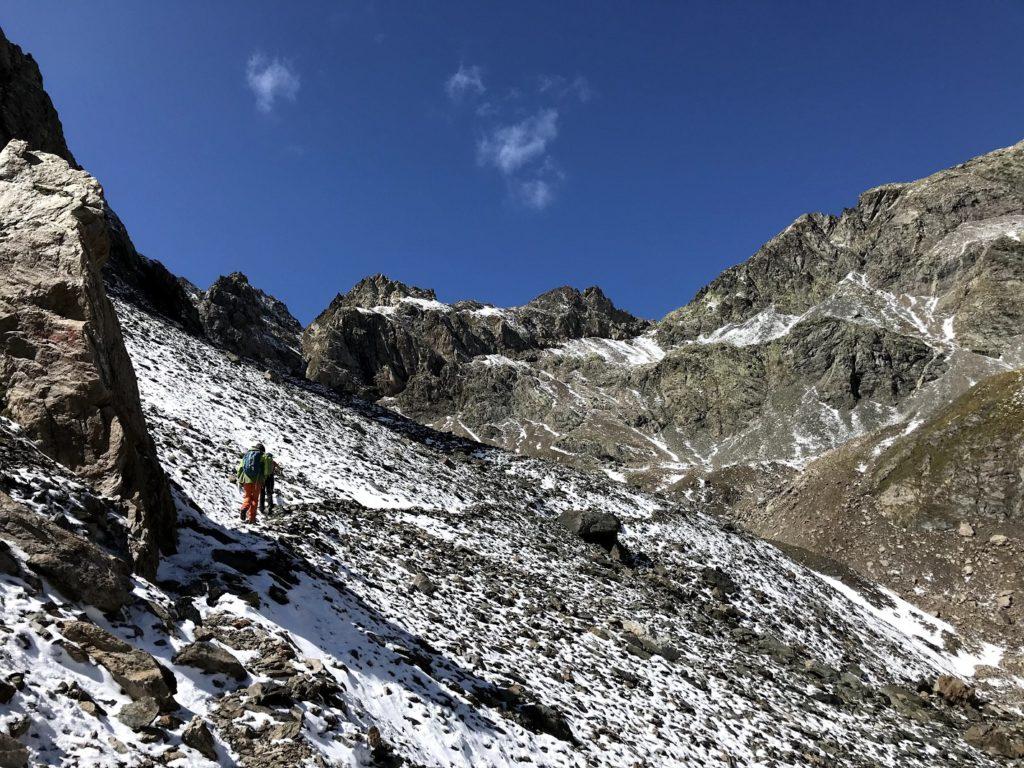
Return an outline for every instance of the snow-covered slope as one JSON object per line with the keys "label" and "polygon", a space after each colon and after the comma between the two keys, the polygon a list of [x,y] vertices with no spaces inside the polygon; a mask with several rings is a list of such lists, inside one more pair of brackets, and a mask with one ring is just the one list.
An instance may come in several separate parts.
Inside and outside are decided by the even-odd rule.
{"label": "snow-covered slope", "polygon": [[[344,765],[370,761],[369,729],[408,764],[428,766],[779,765],[980,765],[986,762],[942,723],[936,701],[914,693],[916,682],[944,672],[967,675],[992,649],[943,651],[952,635],[892,597],[888,613],[856,602],[765,544],[723,528],[716,522],[596,476],[516,456],[431,432],[373,407],[351,406],[310,388],[268,378],[259,369],[231,363],[223,353],[127,305],[118,307],[161,459],[180,488],[181,551],[162,565],[159,586],[137,582],[137,594],[175,611],[170,631],[137,605],[122,622],[93,617],[174,668],[180,704],[209,718],[219,731],[222,760],[257,765],[271,751]],[[300,700],[261,709],[249,694],[226,693],[238,684],[171,662],[176,647],[211,634],[245,663],[252,681],[280,675],[266,659],[285,647],[294,667],[332,679],[336,695],[315,703]],[[8,635],[2,663],[43,684],[70,679],[110,707],[123,699],[107,677],[74,662],[26,623],[40,603],[5,580],[3,588],[17,637],[30,637],[26,649]],[[280,510],[252,530],[238,522],[230,470],[239,449],[262,438],[281,460]],[[85,736],[80,714],[31,692],[18,695],[48,713],[47,731],[31,742],[98,765],[116,758],[104,740]],[[629,568],[568,533],[553,518],[569,508],[613,512],[626,524],[622,540],[637,557]],[[90,727],[128,742],[123,729],[110,718]],[[181,764],[199,763],[193,751],[184,750]],[[133,744],[128,754],[160,749]],[[247,756],[246,742],[264,745]]]}

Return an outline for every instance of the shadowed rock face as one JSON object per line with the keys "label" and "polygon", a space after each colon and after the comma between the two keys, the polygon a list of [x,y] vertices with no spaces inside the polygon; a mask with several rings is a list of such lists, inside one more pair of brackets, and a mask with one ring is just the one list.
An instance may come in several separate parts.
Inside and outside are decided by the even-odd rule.
{"label": "shadowed rock face", "polygon": [[25,140],[30,148],[57,155],[77,167],[77,163],[66,145],[61,123],[52,103],[44,89],[41,75],[38,66],[32,56],[23,52],[20,47],[10,42],[0,29],[0,147],[13,138]]}
{"label": "shadowed rock face", "polygon": [[123,343],[118,320],[105,292],[100,271],[111,249],[111,230],[102,190],[96,180],[54,155],[31,151],[25,141],[14,139],[0,155],[0,413],[20,424],[47,454],[95,485],[102,492],[125,499],[129,504],[133,554],[138,568],[149,576],[155,573],[159,550],[173,551],[175,514],[166,479],[158,463],[141,410],[135,375]]}
{"label": "shadowed rock face", "polygon": [[108,220],[111,225],[111,239],[110,256],[103,268],[103,275],[109,294],[122,298],[174,322],[191,334],[203,335],[203,327],[197,306],[198,289],[186,280],[171,273],[163,264],[139,254],[134,247],[124,226],[112,211],[108,211]]}
{"label": "shadowed rock face", "polygon": [[299,349],[302,327],[283,303],[251,285],[245,275],[238,272],[218,279],[202,296],[198,303],[198,310],[204,333],[209,340],[241,356],[257,360],[269,367],[300,375],[304,367]]}

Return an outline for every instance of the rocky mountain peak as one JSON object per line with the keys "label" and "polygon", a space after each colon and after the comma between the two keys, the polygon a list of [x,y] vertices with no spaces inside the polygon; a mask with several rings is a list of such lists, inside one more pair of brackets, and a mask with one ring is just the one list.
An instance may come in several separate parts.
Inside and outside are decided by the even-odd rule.
{"label": "rocky mountain peak", "polygon": [[591,337],[618,339],[632,338],[642,333],[649,327],[650,323],[616,307],[599,287],[591,286],[582,291],[570,286],[564,286],[543,293],[519,309],[523,321],[529,324],[536,335],[548,343],[561,340]]}
{"label": "rocky mountain peak", "polygon": [[381,306],[391,306],[406,298],[412,298],[428,300],[436,300],[436,293],[431,289],[427,289],[411,286],[379,273],[362,279],[346,294],[338,296],[335,301],[350,307],[371,308]]}
{"label": "rocky mountain peak", "polygon": [[304,367],[302,356],[299,351],[302,326],[291,314],[284,303],[252,285],[242,272],[234,272],[229,275],[218,278],[199,300],[198,311],[206,337],[213,342],[241,356],[259,361],[266,366],[290,373],[300,373]]}
{"label": "rocky mountain peak", "polygon": [[77,164],[66,144],[61,122],[50,98],[44,89],[42,78],[38,65],[32,56],[7,39],[0,29],[0,148],[13,138],[23,139],[30,148],[57,155],[76,168]]}

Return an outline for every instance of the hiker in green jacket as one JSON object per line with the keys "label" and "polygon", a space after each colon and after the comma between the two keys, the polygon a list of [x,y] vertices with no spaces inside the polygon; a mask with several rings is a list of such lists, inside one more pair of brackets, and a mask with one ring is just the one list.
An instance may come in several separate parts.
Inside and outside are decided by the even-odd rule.
{"label": "hiker in green jacket", "polygon": [[260,496],[260,510],[261,514],[265,511],[273,512],[274,506],[274,485],[277,467],[273,454],[269,452],[264,452],[264,479]]}
{"label": "hiker in green jacket", "polygon": [[243,488],[243,499],[240,511],[241,520],[245,522],[247,514],[249,523],[256,523],[256,515],[265,475],[265,448],[262,443],[257,443],[241,457],[236,470],[237,483]]}

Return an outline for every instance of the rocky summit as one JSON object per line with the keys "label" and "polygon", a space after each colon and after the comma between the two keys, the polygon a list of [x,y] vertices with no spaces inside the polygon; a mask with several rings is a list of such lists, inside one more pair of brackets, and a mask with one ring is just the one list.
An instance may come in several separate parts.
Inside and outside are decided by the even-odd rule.
{"label": "rocky summit", "polygon": [[[1024,221],[1024,144],[998,151],[917,182],[880,186],[840,216],[805,216],[666,318],[652,323],[620,310],[599,288],[557,288],[515,308],[438,300],[436,293],[376,274],[337,297],[308,328],[240,272],[201,289],[138,252],[95,178],[76,166],[33,59],[0,37],[0,766],[338,766],[624,768],[655,766],[918,768],[1016,765],[1024,756],[1019,622],[1024,391],[1019,330]],[[239,520],[235,462],[258,436],[277,460],[276,504],[251,524]]]}

